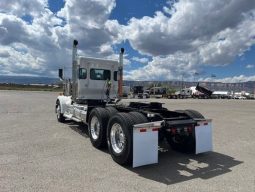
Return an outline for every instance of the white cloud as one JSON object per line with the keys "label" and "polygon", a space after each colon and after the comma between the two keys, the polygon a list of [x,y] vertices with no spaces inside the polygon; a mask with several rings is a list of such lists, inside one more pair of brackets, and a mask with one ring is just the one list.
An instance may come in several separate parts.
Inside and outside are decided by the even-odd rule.
{"label": "white cloud", "polygon": [[245,0],[241,1],[237,0],[226,0],[228,1],[216,0],[212,1],[208,0],[200,0],[194,1],[186,0],[182,0],[174,4],[173,8],[177,11],[170,17],[169,17],[158,11],[153,18],[147,16],[140,19],[132,18],[130,21],[126,31],[126,35],[135,49],[141,52],[155,56],[172,54],[177,51],[189,51],[199,47],[193,44],[197,41],[204,43],[210,42],[212,36],[228,28],[235,28],[238,24],[244,20],[244,13],[251,11],[255,8],[255,1]]}
{"label": "white cloud", "polygon": [[6,1],[0,1],[0,12],[8,14],[15,15],[19,17],[26,16],[24,15],[29,15],[33,17],[39,17],[43,11],[44,9],[44,7],[48,7],[48,1],[46,0],[35,0],[31,1],[23,0],[16,1],[18,0],[10,0]]}
{"label": "white cloud", "polygon": [[246,65],[247,70],[248,69],[251,69],[255,67],[253,66],[255,65],[250,64]]}
{"label": "white cloud", "polygon": [[235,83],[244,82],[251,81],[255,81],[255,75],[250,76],[240,75],[238,76],[237,76],[222,78],[218,79],[212,78],[199,79],[199,81],[205,81],[216,82],[231,83]]}
{"label": "white cloud", "polygon": [[151,58],[153,60],[147,63],[149,64],[145,66],[138,69],[127,72],[124,78],[129,79],[150,80],[155,80],[159,79],[164,80],[171,80],[176,79],[174,80],[180,79],[184,75],[186,80],[190,79],[191,81],[193,77],[193,75],[196,71],[193,67],[193,65],[197,63],[197,59],[192,53],[188,54],[176,53],[175,54],[164,57],[159,56]]}
{"label": "white cloud", "polygon": [[8,51],[3,49],[1,50],[0,51],[0,58],[6,58],[10,57],[10,55]]}
{"label": "white cloud", "polygon": [[[127,66],[131,64],[131,62],[127,57],[129,56],[126,54],[125,53],[123,57],[123,61],[124,69],[126,65]],[[111,54],[113,55],[109,55],[105,58],[107,59],[114,60],[118,61],[119,59],[119,54]]]}
{"label": "white cloud", "polygon": [[144,17],[140,19],[132,18],[125,30],[127,38],[130,42],[132,47],[137,50],[142,54],[153,56],[152,61],[146,66],[126,73],[126,78],[142,79],[146,80],[153,79],[175,79],[185,74],[188,79],[192,80],[192,73],[201,69],[202,67],[210,65],[215,66],[223,66],[232,63],[236,57],[240,56],[250,49],[251,46],[255,44],[255,1],[246,0],[242,1],[234,0],[229,0],[225,1],[217,0],[212,1],[208,0],[199,0],[195,1],[185,0],[181,0],[172,6],[166,7],[163,11],[171,15],[170,17],[162,12],[156,12],[154,17]]}
{"label": "white cloud", "polygon": [[[213,0],[191,0],[167,1],[167,5],[161,10],[157,11],[153,17],[146,16],[140,19],[132,18],[126,26],[119,24],[117,20],[109,20],[109,16],[116,5],[116,0],[65,0],[65,5],[58,13],[54,14],[48,8],[48,0],[18,1],[17,0],[0,1],[0,44],[1,48],[0,57],[0,73],[21,74],[27,73],[41,75],[52,75],[60,66],[71,66],[71,48],[73,39],[79,39],[80,53],[91,56],[102,57],[110,59],[118,59],[118,55],[114,52],[113,47],[127,39],[133,48],[145,56],[144,58],[130,57],[125,54],[124,65],[131,65],[131,60],[149,64],[131,71],[125,71],[125,79],[131,79],[149,80],[156,79],[180,79],[184,74],[187,79],[192,80],[195,72],[208,65],[217,66],[223,66],[229,64],[237,57],[245,53],[255,42],[255,1],[247,0]],[[23,17],[29,15],[32,19],[31,23],[24,21]],[[152,56],[151,60],[146,59],[146,56]]]}
{"label": "white cloud", "polygon": [[111,39],[111,43],[114,44],[121,43],[124,39],[125,41],[125,26],[119,24],[117,20],[107,20],[105,24],[105,30],[110,34],[112,38]]}
{"label": "white cloud", "polygon": [[[108,29],[118,24],[117,21],[108,21],[108,17],[115,6],[115,0],[65,0],[65,6],[56,14],[52,13],[48,8],[48,1],[44,0],[35,0],[31,2],[11,0],[7,2],[0,2],[0,41],[1,49],[5,49],[5,52],[1,52],[0,57],[1,64],[0,69],[0,74],[26,74],[47,76],[56,74],[59,67],[67,66],[71,66],[71,51],[73,39],[79,39],[80,53],[91,56],[104,57],[114,54],[112,47],[112,42],[120,42],[118,35],[120,33],[111,33]],[[27,15],[31,16],[33,22],[26,22],[22,17]],[[126,59],[124,63],[130,63]]]}
{"label": "white cloud", "polygon": [[45,61],[42,59],[38,57],[34,57],[34,56],[27,52],[22,52],[15,50],[15,48],[14,47],[10,47],[8,48],[0,46],[1,50],[4,50],[7,56],[5,57],[0,56],[0,72],[5,71],[8,73],[6,74],[14,74],[19,73],[26,74],[32,74],[35,72],[40,73],[41,67]]}
{"label": "white cloud", "polygon": [[136,57],[132,57],[132,60],[143,64],[147,64],[149,61],[149,59],[144,57],[142,58]]}

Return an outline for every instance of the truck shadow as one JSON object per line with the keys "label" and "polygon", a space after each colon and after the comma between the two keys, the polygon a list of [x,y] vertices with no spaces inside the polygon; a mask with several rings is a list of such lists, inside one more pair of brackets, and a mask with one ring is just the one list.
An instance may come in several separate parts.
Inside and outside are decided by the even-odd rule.
{"label": "truck shadow", "polygon": [[194,154],[185,154],[176,152],[170,149],[164,143],[164,147],[160,147],[159,156],[159,160],[158,164],[145,166],[135,168],[125,167],[130,171],[134,172],[140,176],[151,180],[166,184],[168,185],[182,182],[197,178],[204,179],[209,179],[232,171],[231,168],[244,162],[237,160],[234,158],[220,153],[214,152],[210,152],[203,154],[196,155]]}
{"label": "truck shadow", "polygon": [[76,123],[72,121],[66,121],[66,124],[73,130],[81,135],[86,138],[89,138],[89,134],[88,132],[87,125],[82,123]]}
{"label": "truck shadow", "polygon": [[[168,185],[182,182],[197,178],[204,179],[209,179],[214,177],[219,176],[232,171],[231,168],[240,164],[244,162],[235,159],[230,156],[216,152],[210,152],[203,154],[196,155],[194,154],[187,154],[181,153],[171,150],[171,149],[166,142],[160,143],[159,152],[158,164],[145,166],[134,168],[130,166],[125,166],[126,169],[135,173],[142,177],[158,182],[163,183]],[[78,133],[82,136],[89,139],[88,130],[86,125],[82,124],[78,124],[71,121],[66,122],[70,128]],[[108,149],[102,149],[101,151],[109,154]]]}
{"label": "truck shadow", "polygon": [[[82,123],[76,123],[72,121],[66,121],[66,124],[74,131],[78,133],[82,136],[89,139],[89,137],[88,128],[86,124]],[[98,149],[101,151],[109,154],[108,149],[107,147],[106,147],[102,149]]]}

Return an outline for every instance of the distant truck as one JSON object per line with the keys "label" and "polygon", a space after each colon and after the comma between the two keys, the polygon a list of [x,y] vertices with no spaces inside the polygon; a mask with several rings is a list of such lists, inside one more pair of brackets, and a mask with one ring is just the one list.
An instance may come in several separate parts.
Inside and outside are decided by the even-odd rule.
{"label": "distant truck", "polygon": [[128,94],[129,96],[131,91],[130,86],[122,86],[123,94],[122,92],[122,97],[128,97]]}
{"label": "distant truck", "polygon": [[167,98],[172,99],[182,99],[193,98],[197,98],[202,99],[211,98],[212,93],[213,92],[208,89],[197,84],[197,86],[195,86],[188,88],[181,89],[180,91],[176,91],[176,92],[172,94],[168,94],[167,97]]}
{"label": "distant truck", "polygon": [[191,97],[191,94],[192,92],[190,88],[186,88],[182,89],[180,91],[176,91],[176,92],[172,94],[168,94],[167,97],[169,99],[186,99]]}
{"label": "distant truck", "polygon": [[162,87],[152,87],[151,89],[150,87],[149,94],[152,95],[162,95],[166,94],[167,91],[166,88]]}
{"label": "distant truck", "polygon": [[210,90],[206,88],[199,85],[199,84],[198,82],[197,86],[191,87],[190,88],[192,92],[192,98],[204,99],[208,99],[211,98],[213,92]]}
{"label": "distant truck", "polygon": [[[93,146],[99,149],[107,147],[112,158],[115,162],[121,165],[130,164],[134,167],[156,163],[158,162],[158,149],[159,141],[165,139],[173,149],[182,152],[191,152],[197,154],[212,150],[212,121],[206,118],[201,114],[194,110],[182,110],[170,111],[162,106],[164,105],[159,102],[141,102],[119,103],[122,93],[122,81],[124,48],[121,49],[120,54],[119,61],[78,56],[77,51],[78,41],[74,40],[73,45],[72,76],[72,80],[65,80],[63,76],[63,70],[59,69],[59,77],[64,81],[64,93],[57,97],[55,105],[55,110],[58,122],[64,123],[68,119],[82,124],[87,125],[89,138]],[[143,92],[138,89],[137,93]]]}
{"label": "distant truck", "polygon": [[167,92],[167,89],[163,87],[153,87],[149,89],[149,93],[152,97],[153,96],[157,98],[161,98],[165,96]]}
{"label": "distant truck", "polygon": [[144,88],[143,86],[134,86],[133,89],[133,97],[136,98],[136,97],[139,98],[143,98]]}

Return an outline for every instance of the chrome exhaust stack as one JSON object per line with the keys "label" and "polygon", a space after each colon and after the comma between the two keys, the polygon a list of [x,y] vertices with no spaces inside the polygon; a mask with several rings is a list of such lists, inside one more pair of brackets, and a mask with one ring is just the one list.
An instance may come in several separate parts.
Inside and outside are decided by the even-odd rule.
{"label": "chrome exhaust stack", "polygon": [[76,101],[77,93],[77,66],[78,68],[77,63],[77,49],[78,41],[76,40],[74,40],[73,43],[72,59],[72,97],[73,101]]}
{"label": "chrome exhaust stack", "polygon": [[118,96],[121,97],[122,97],[123,93],[122,87],[123,85],[123,62],[124,50],[125,52],[124,48],[121,48],[119,55],[119,62],[118,77],[119,77],[118,80]]}

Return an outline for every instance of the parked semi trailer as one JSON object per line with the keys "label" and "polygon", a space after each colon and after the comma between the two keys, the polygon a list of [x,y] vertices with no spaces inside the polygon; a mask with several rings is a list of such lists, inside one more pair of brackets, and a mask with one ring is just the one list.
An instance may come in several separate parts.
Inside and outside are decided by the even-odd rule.
{"label": "parked semi trailer", "polygon": [[82,123],[87,124],[90,141],[95,148],[99,148],[108,147],[109,151],[113,160],[121,165],[130,164],[134,167],[156,163],[158,162],[158,145],[160,140],[165,139],[173,149],[184,152],[202,153],[212,150],[212,123],[210,119],[206,119],[203,115],[194,110],[182,110],[170,111],[163,107],[163,103],[155,102],[146,103],[144,102],[131,102],[125,105],[119,101],[122,93],[123,55],[125,49],[121,49],[118,61],[78,56],[77,51],[78,41],[74,40],[73,46],[72,73],[72,80],[65,80],[63,77],[63,70],[59,69],[59,75],[64,83],[64,94],[57,97],[55,109],[58,121],[63,123],[67,119]]}

